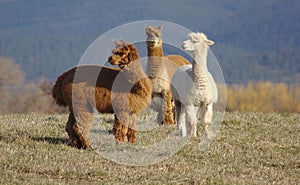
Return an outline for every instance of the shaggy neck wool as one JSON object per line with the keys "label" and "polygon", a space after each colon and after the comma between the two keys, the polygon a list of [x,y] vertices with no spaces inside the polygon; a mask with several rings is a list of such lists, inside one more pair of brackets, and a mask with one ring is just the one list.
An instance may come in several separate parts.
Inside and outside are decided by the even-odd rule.
{"label": "shaggy neck wool", "polygon": [[207,51],[208,47],[206,46],[203,47],[199,46],[193,51],[193,59],[192,76],[194,83],[195,87],[200,90],[208,89],[207,88],[208,85],[209,87],[209,83],[207,75]]}
{"label": "shaggy neck wool", "polygon": [[158,74],[163,74],[164,64],[163,61],[163,50],[162,45],[158,45],[154,47],[147,46],[148,54],[147,70],[147,74],[148,74],[150,78],[154,78],[157,77]]}
{"label": "shaggy neck wool", "polygon": [[136,53],[135,55],[132,55],[130,64],[123,68],[123,72],[124,72],[127,78],[130,82],[134,83],[146,77],[147,77],[143,70],[139,57]]}

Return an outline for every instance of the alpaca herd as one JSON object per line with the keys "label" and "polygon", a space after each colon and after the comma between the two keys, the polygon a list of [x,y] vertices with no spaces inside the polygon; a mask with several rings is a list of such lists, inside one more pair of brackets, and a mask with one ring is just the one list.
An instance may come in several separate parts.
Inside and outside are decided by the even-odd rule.
{"label": "alpaca herd", "polygon": [[[155,28],[146,25],[145,29],[147,38],[146,43],[148,54],[148,58],[146,71],[143,70],[139,55],[137,49],[132,43],[125,43],[122,39],[119,43],[115,42],[115,46],[110,57],[108,57],[108,62],[113,65],[118,65],[119,69],[105,66],[89,65],[83,65],[75,67],[64,73],[58,77],[52,91],[53,97],[58,105],[68,107],[70,113],[66,126],[66,131],[68,134],[72,145],[80,149],[92,148],[89,133],[93,119],[93,114],[96,110],[100,113],[114,114],[113,134],[118,143],[123,143],[127,137],[128,142],[136,143],[136,121],[137,113],[149,106],[158,112],[157,121],[160,124],[174,124],[176,123],[182,137],[189,135],[196,136],[197,130],[197,110],[200,108],[205,130],[205,134],[208,138],[213,136],[213,131],[211,127],[213,113],[212,106],[217,100],[218,95],[216,85],[211,75],[207,69],[207,52],[209,45],[213,45],[213,41],[207,39],[203,33],[193,33],[189,34],[189,40],[183,42],[182,48],[187,51],[191,51],[193,55],[193,64],[180,55],[163,56],[162,27]],[[160,99],[159,103],[156,99]]]}

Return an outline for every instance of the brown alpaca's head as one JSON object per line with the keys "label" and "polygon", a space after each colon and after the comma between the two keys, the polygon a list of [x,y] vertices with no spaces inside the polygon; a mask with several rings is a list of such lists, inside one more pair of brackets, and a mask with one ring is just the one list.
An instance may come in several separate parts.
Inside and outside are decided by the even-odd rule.
{"label": "brown alpaca's head", "polygon": [[146,35],[147,37],[146,42],[148,47],[150,47],[161,46],[162,44],[162,27],[160,24],[160,26],[156,28],[157,27],[145,26]]}
{"label": "brown alpaca's head", "polygon": [[127,65],[132,62],[138,59],[139,59],[138,53],[136,48],[133,44],[129,43],[125,43],[122,39],[119,43],[115,41],[114,40],[115,47],[112,51],[112,55],[109,57],[108,62],[113,65],[117,65],[122,69]]}

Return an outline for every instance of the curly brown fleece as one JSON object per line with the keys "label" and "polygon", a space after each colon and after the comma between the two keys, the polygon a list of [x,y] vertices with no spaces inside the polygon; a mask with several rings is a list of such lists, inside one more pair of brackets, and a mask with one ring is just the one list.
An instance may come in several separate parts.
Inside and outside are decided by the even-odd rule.
{"label": "curly brown fleece", "polygon": [[121,69],[112,68],[104,66],[88,65],[75,67],[59,76],[52,90],[53,97],[58,105],[67,106],[70,112],[66,127],[66,130],[74,146],[85,149],[91,147],[89,136],[89,131],[93,117],[93,111],[95,107],[101,113],[115,113],[114,132],[115,137],[118,142],[124,142],[126,135],[129,142],[136,143],[136,113],[148,106],[151,99],[152,87],[150,79],[145,75],[140,62],[138,52],[134,45],[122,41],[118,44],[117,42],[112,54],[109,58],[109,62],[114,65],[119,65]]}

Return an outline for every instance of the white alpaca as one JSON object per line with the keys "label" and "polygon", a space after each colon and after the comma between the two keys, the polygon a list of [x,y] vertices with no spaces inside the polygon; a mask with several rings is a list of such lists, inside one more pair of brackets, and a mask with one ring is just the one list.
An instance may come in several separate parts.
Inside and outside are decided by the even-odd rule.
{"label": "white alpaca", "polygon": [[190,129],[189,131],[193,136],[197,136],[197,114],[198,108],[200,108],[202,119],[204,123],[205,133],[206,138],[211,139],[214,135],[213,131],[211,127],[213,112],[213,103],[217,102],[218,94],[216,85],[212,76],[207,68],[207,53],[209,46],[214,44],[214,42],[210,40],[202,33],[189,33],[189,39],[183,42],[182,48],[187,51],[191,51],[193,55],[193,64],[181,67],[176,71],[172,79],[172,93],[175,100],[176,110],[176,116],[179,132],[180,130],[182,137],[186,136],[187,132],[186,123]]}

